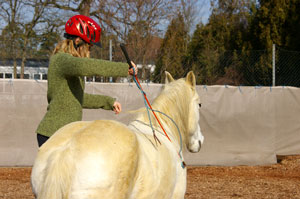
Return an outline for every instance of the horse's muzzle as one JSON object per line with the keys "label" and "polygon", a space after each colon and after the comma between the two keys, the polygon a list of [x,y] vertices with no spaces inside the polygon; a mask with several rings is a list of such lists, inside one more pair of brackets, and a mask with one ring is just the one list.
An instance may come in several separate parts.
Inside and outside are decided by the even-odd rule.
{"label": "horse's muzzle", "polygon": [[201,142],[202,141],[198,140],[199,144],[199,147],[198,152],[199,152],[202,146]]}
{"label": "horse's muzzle", "polygon": [[195,141],[194,144],[189,146],[188,148],[190,152],[195,153],[199,152],[201,148],[202,145],[200,140],[197,141],[199,142]]}

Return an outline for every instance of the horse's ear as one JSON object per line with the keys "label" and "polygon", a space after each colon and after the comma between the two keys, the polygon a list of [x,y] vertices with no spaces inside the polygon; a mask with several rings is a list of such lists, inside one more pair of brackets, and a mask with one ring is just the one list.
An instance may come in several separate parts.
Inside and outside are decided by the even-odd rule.
{"label": "horse's ear", "polygon": [[193,71],[192,71],[188,72],[188,73],[186,77],[186,82],[192,86],[192,88],[195,88],[196,84],[196,79],[194,74]]}
{"label": "horse's ear", "polygon": [[175,80],[173,78],[172,76],[169,72],[165,71],[165,84],[167,84]]}

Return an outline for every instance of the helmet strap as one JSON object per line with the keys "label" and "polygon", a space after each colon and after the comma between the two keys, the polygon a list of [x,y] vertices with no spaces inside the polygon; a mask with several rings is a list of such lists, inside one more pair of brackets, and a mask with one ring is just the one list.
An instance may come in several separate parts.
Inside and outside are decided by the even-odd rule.
{"label": "helmet strap", "polygon": [[85,42],[85,40],[84,42],[81,38],[81,40],[77,45],[75,41],[77,39],[73,39],[73,43],[76,50],[81,46],[86,43]]}
{"label": "helmet strap", "polygon": [[76,39],[77,37],[78,39],[78,36],[67,34],[69,33],[64,33],[64,36],[65,38],[73,41],[73,46],[74,46],[76,50],[81,46],[86,43],[85,42],[85,41],[81,39],[81,40],[77,45],[75,41]]}

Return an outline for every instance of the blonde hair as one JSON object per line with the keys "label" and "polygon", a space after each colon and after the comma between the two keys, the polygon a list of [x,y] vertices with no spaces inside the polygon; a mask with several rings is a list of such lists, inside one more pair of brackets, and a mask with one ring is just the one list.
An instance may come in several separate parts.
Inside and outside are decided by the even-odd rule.
{"label": "blonde hair", "polygon": [[87,43],[85,43],[78,47],[77,50],[75,49],[73,40],[67,39],[66,39],[58,43],[53,52],[53,55],[59,52],[69,53],[70,54],[75,57],[90,57],[89,44]]}

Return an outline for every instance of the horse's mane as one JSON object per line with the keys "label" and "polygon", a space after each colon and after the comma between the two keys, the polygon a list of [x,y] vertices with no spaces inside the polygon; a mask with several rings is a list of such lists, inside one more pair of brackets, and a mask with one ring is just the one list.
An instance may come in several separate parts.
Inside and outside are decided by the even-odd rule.
{"label": "horse's mane", "polygon": [[[191,87],[186,83],[184,78],[176,80],[170,83],[165,84],[163,89],[161,92],[151,105],[153,109],[164,113],[171,117],[176,123],[180,130],[182,134],[186,135],[187,126],[188,122],[189,110],[190,102],[193,95]],[[166,124],[177,138],[178,140],[178,135],[176,127],[170,119],[160,113],[156,112],[156,114],[162,122]],[[149,121],[147,111],[145,110],[139,115],[137,119],[143,121],[149,125]],[[159,129],[159,125],[150,110],[151,121],[154,127]],[[185,136],[181,137],[184,139]]]}

